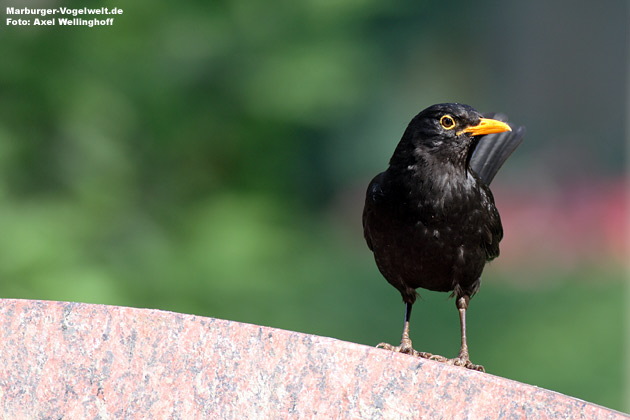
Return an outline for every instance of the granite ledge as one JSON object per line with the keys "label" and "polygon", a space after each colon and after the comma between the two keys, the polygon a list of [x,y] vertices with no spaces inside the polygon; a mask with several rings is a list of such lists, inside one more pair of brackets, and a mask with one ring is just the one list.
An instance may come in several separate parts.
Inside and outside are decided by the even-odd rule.
{"label": "granite ledge", "polygon": [[23,300],[0,300],[0,321],[3,325],[0,349],[0,416],[4,419],[46,418],[83,419],[115,419],[138,418],[171,419],[366,418],[370,419],[439,418],[468,419],[486,418],[569,419],[630,419],[627,415],[554,392],[494,376],[339,340],[243,323],[155,310],[78,303]]}

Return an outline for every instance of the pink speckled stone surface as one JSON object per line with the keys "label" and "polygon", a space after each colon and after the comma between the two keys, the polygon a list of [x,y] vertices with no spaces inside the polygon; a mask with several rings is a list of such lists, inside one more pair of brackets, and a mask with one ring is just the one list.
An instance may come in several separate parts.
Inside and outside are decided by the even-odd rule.
{"label": "pink speckled stone surface", "polygon": [[358,419],[438,418],[579,419],[629,419],[626,415],[553,392],[497,377],[334,339],[217,319],[153,310],[74,303],[19,300],[1,300],[0,305],[1,338],[0,345],[0,418],[5,419],[237,419],[327,418]]}

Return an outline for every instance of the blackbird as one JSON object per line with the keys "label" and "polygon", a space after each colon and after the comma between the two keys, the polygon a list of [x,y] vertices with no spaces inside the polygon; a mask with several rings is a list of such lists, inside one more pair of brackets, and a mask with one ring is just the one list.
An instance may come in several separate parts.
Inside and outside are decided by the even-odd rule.
{"label": "blackbird", "polygon": [[[378,347],[481,371],[484,367],[470,362],[466,336],[466,312],[470,300],[479,288],[481,275],[486,262],[499,256],[499,243],[503,235],[501,220],[488,185],[503,163],[521,142],[524,134],[524,127],[512,129],[503,121],[504,117],[491,115],[485,117],[470,106],[456,103],[435,104],[422,111],[411,120],[391,158],[387,170],[376,176],[368,186],[363,216],[364,236],[381,273],[401,294],[406,307],[402,338],[399,347],[382,342]],[[417,296],[416,288],[445,292],[452,291],[460,317],[461,345],[458,357],[451,359],[414,350],[409,335],[410,312]]]}

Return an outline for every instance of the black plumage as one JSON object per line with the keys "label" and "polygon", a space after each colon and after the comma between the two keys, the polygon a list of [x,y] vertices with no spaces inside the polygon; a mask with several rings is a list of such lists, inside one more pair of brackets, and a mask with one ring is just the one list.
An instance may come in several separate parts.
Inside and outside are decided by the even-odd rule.
{"label": "black plumage", "polygon": [[[477,142],[470,161],[470,167],[486,185],[490,185],[496,174],[506,160],[522,142],[525,132],[525,127],[519,126],[517,127],[511,127],[512,131],[486,135],[482,141]],[[484,118],[491,118],[507,123],[508,119],[506,115],[494,113],[484,114]]]}
{"label": "black plumage", "polygon": [[[382,343],[379,347],[449,362],[480,370],[484,368],[470,363],[465,332],[465,314],[470,298],[477,292],[485,263],[499,256],[499,243],[503,236],[501,221],[488,185],[503,163],[523,139],[524,129],[519,127],[512,132],[508,125],[496,119],[486,118],[469,106],[460,104],[438,104],[425,109],[411,120],[389,163],[387,170],[376,176],[368,186],[363,216],[364,235],[369,248],[373,251],[377,266],[387,281],[399,290],[406,305],[405,327],[400,347]],[[462,345],[459,356],[452,360],[413,350],[409,336],[409,320],[412,306],[416,299],[417,288],[446,292],[452,291],[459,309],[462,332]]]}

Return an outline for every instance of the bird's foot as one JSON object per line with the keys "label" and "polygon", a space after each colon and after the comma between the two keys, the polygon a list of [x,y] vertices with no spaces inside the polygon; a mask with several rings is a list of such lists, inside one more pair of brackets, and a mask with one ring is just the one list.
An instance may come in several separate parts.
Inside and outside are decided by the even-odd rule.
{"label": "bird's foot", "polygon": [[379,343],[376,347],[391,351],[435,361],[455,366],[460,366],[465,368],[482,372],[485,372],[485,368],[481,365],[474,365],[466,355],[450,359],[443,356],[425,352],[420,352],[412,348],[411,340],[407,339],[406,341],[404,338],[399,346],[395,346],[388,343]]}
{"label": "bird's foot", "polygon": [[376,347],[391,351],[410,355],[418,357],[421,353],[412,348],[411,343],[402,342],[400,346],[396,346],[386,343],[379,343]]}
{"label": "bird's foot", "polygon": [[395,352],[406,354],[413,356],[442,362],[446,362],[450,360],[442,356],[436,355],[426,352],[420,352],[414,349],[410,340],[403,340],[399,346],[394,346],[390,344],[386,343],[380,343],[375,347]]}
{"label": "bird's foot", "polygon": [[423,352],[424,356],[420,356],[427,359],[444,363],[448,362],[449,358],[448,360],[446,357],[429,353],[424,353]]}
{"label": "bird's foot", "polygon": [[399,346],[394,346],[390,344],[386,343],[380,343],[375,347],[396,352],[406,354],[417,357],[424,357],[423,355],[427,353],[419,352],[413,349],[412,342],[405,334],[403,337]]}
{"label": "bird's foot", "polygon": [[465,367],[465,368],[482,372],[485,372],[485,368],[481,365],[477,365],[472,363],[469,358],[463,357],[459,357],[451,359],[446,359],[445,362],[446,363],[451,365]]}

